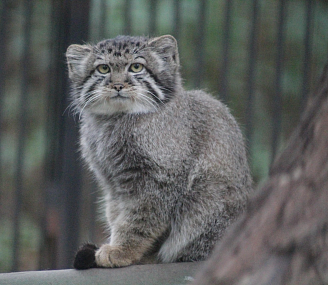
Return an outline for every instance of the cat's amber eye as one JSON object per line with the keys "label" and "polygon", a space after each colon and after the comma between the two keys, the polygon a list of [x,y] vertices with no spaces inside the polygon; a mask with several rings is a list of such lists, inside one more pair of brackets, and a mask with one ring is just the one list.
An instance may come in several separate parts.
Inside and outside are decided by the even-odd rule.
{"label": "cat's amber eye", "polygon": [[143,70],[143,65],[139,63],[135,63],[130,66],[130,71],[135,72],[133,73],[137,73]]}
{"label": "cat's amber eye", "polygon": [[110,72],[110,67],[106,64],[101,64],[99,65],[98,65],[96,69],[100,72],[100,73],[105,74]]}

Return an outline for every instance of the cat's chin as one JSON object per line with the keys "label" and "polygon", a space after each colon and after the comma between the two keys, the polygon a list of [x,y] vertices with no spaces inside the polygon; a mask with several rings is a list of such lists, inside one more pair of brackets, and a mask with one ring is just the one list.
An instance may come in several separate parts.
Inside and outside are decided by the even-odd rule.
{"label": "cat's chin", "polygon": [[113,98],[108,102],[106,102],[102,104],[94,106],[88,108],[88,112],[89,112],[96,115],[112,115],[120,113],[133,114],[139,114],[152,113],[158,111],[156,110],[158,109],[153,106],[148,106],[144,104],[139,103],[128,98],[122,97],[123,98],[116,97],[118,98]]}

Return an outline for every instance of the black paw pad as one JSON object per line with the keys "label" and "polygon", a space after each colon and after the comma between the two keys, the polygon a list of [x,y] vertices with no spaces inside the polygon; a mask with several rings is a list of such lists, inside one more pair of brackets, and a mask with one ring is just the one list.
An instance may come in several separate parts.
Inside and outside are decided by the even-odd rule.
{"label": "black paw pad", "polygon": [[95,251],[99,248],[93,244],[85,244],[79,249],[75,257],[74,263],[73,265],[75,269],[83,269],[96,268],[97,266],[95,260]]}

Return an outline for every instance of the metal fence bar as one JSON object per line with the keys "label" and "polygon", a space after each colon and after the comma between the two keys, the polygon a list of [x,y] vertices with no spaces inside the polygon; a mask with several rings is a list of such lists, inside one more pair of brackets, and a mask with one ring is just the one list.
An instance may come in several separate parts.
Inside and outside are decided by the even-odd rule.
{"label": "metal fence bar", "polygon": [[205,49],[204,51],[205,45],[205,37],[206,15],[206,5],[207,1],[206,0],[203,0],[199,1],[197,28],[198,26],[196,45],[195,51],[196,59],[195,69],[194,73],[194,77],[195,87],[198,88],[200,87],[203,81],[204,75],[204,60]]}
{"label": "metal fence bar", "polygon": [[[76,219],[77,215],[76,212],[79,208],[70,208],[76,206],[76,197],[73,195],[69,195],[75,190],[71,187],[76,187],[77,195],[80,191],[80,178],[79,171],[75,172],[76,168],[75,154],[76,150],[72,146],[77,136],[76,131],[69,115],[65,113],[63,119],[63,124],[62,128],[63,136],[62,143],[63,159],[61,167],[60,179],[61,179],[59,196],[61,201],[60,214],[60,224],[61,232],[58,243],[57,268],[70,268],[69,260],[72,258],[72,250],[76,250],[77,245],[76,236],[78,229],[77,225],[78,219],[74,221],[71,219]],[[59,34],[64,33],[60,39],[59,51],[63,56],[70,41],[71,31],[72,13],[73,9],[71,0],[67,1],[61,0],[61,7],[59,12],[60,22],[58,29],[59,29]],[[65,76],[64,57],[62,57],[62,64],[58,67],[60,74],[61,88],[60,92],[66,96],[62,98],[62,110],[68,102],[66,95],[68,94],[68,88]],[[79,7],[77,11],[81,13],[81,7]],[[70,197],[74,200],[69,201]]]}
{"label": "metal fence bar", "polygon": [[173,6],[174,11],[173,28],[173,34],[176,39],[178,42],[179,43],[180,34],[181,18],[181,1],[179,0],[174,0],[174,8]]}
{"label": "metal fence bar", "polygon": [[[65,121],[64,134],[65,132],[64,147],[64,157],[62,171],[62,216],[61,222],[62,232],[59,245],[58,268],[71,268],[75,252],[78,248],[79,234],[79,224],[81,197],[81,167],[79,163],[79,155],[77,151],[78,133],[77,125],[71,115],[63,117]],[[63,54],[70,43],[82,43],[88,39],[89,19],[90,1],[84,1],[72,0],[68,2],[64,1],[65,15],[62,15],[65,32],[63,36],[63,46],[64,50],[58,51]],[[66,104],[69,104],[67,79],[63,79],[66,84],[63,85],[63,92],[66,96]],[[61,68],[62,75],[66,78],[65,68],[64,64]]]}
{"label": "metal fence bar", "polygon": [[126,35],[130,35],[131,33],[132,28],[131,17],[131,8],[132,4],[131,0],[125,0],[124,9],[124,34]]}
{"label": "metal fence bar", "polygon": [[149,32],[149,36],[154,37],[152,36],[156,36],[157,28],[157,18],[158,1],[156,0],[149,0],[149,26],[148,28]]}
{"label": "metal fence bar", "polygon": [[19,116],[18,123],[19,121],[18,132],[18,145],[16,157],[15,186],[15,202],[14,206],[13,233],[13,252],[12,271],[17,271],[19,267],[19,251],[20,227],[21,209],[23,201],[23,183],[24,177],[23,171],[27,130],[28,100],[28,93],[30,58],[31,25],[32,15],[33,1],[26,0],[23,2],[24,8],[24,16],[25,20],[23,32],[23,53],[21,66],[22,70],[20,92]]}
{"label": "metal fence bar", "polygon": [[225,5],[225,16],[223,28],[223,53],[222,51],[223,58],[223,62],[221,70],[221,77],[219,89],[220,91],[220,96],[223,101],[226,102],[229,100],[228,87],[228,70],[229,66],[230,46],[231,28],[233,1],[231,0],[226,0]]}
{"label": "metal fence bar", "polygon": [[301,107],[301,111],[304,110],[310,88],[311,72],[311,58],[312,50],[313,36],[312,38],[313,30],[313,14],[315,2],[311,0],[307,0],[306,7],[306,22],[305,33],[304,44],[305,48],[304,52],[303,71],[303,83],[302,88]]}
{"label": "metal fence bar", "polygon": [[58,246],[58,233],[47,225],[48,217],[58,215],[60,202],[60,198],[56,191],[59,187],[60,179],[60,175],[63,158],[63,139],[64,135],[63,130],[64,121],[62,116],[64,107],[63,100],[64,96],[62,92],[63,88],[62,75],[63,54],[58,51],[63,50],[61,37],[63,32],[60,28],[61,26],[62,1],[55,0],[51,0],[50,6],[51,12],[50,19],[52,24],[49,31],[51,36],[50,47],[50,60],[48,72],[47,111],[46,126],[46,151],[44,163],[44,180],[42,184],[44,188],[43,195],[43,202],[41,222],[41,240],[39,262],[39,269],[55,269],[57,261],[56,251]]}
{"label": "metal fence bar", "polygon": [[258,21],[259,17],[259,5],[258,0],[252,0],[252,10],[251,17],[252,21],[249,42],[249,52],[247,82],[247,91],[246,114],[246,138],[249,145],[252,145],[253,117],[254,117],[253,110],[255,89],[254,86],[256,66],[257,46],[258,25],[259,25]]}
{"label": "metal fence bar", "polygon": [[[5,70],[7,47],[6,48],[7,38],[7,26],[8,18],[7,20],[8,11],[8,7],[7,9],[8,2],[7,0],[3,0],[1,4],[0,11],[0,55],[1,53],[0,60],[0,130],[2,125],[3,119],[3,104],[5,92],[5,78],[6,70]],[[2,178],[3,180],[2,173],[2,141],[1,130],[0,133],[0,196],[1,198],[1,194]],[[1,202],[4,199],[0,199],[0,205],[1,207]]]}
{"label": "metal fence bar", "polygon": [[273,114],[272,121],[273,125],[272,132],[271,162],[273,161],[276,155],[278,149],[279,143],[279,139],[281,131],[282,113],[282,82],[283,74],[284,52],[285,35],[284,32],[285,27],[286,5],[286,0],[280,0],[279,4],[278,19],[277,47],[276,62],[275,88],[275,95],[273,105],[273,110],[272,114]]}
{"label": "metal fence bar", "polygon": [[106,37],[108,37],[108,32],[106,31],[108,20],[107,9],[107,5],[108,1],[106,0],[101,0],[100,7],[101,5],[100,16],[100,20],[101,18],[100,24],[98,27],[99,31],[98,36],[97,34],[98,37],[97,41],[99,41],[105,38]]}

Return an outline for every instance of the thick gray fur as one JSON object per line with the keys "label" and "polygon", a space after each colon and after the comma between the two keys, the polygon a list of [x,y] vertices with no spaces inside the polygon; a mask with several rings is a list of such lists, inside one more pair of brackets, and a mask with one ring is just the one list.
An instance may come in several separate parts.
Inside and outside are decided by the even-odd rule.
{"label": "thick gray fur", "polygon": [[[139,263],[189,261],[204,260],[223,235],[226,229],[244,209],[252,184],[243,138],[240,129],[226,106],[202,91],[185,91],[182,86],[179,70],[179,58],[176,40],[171,36],[164,36],[157,38],[120,36],[113,39],[103,41],[95,45],[71,45],[66,52],[72,88],[72,96],[75,109],[80,115],[80,142],[82,155],[89,167],[95,175],[104,194],[103,202],[110,235],[108,243],[100,247],[95,253],[97,266],[108,267],[116,267]],[[110,73],[102,74],[96,67],[104,63],[110,67]],[[140,72],[132,72],[131,67],[135,62],[144,67]]]}

